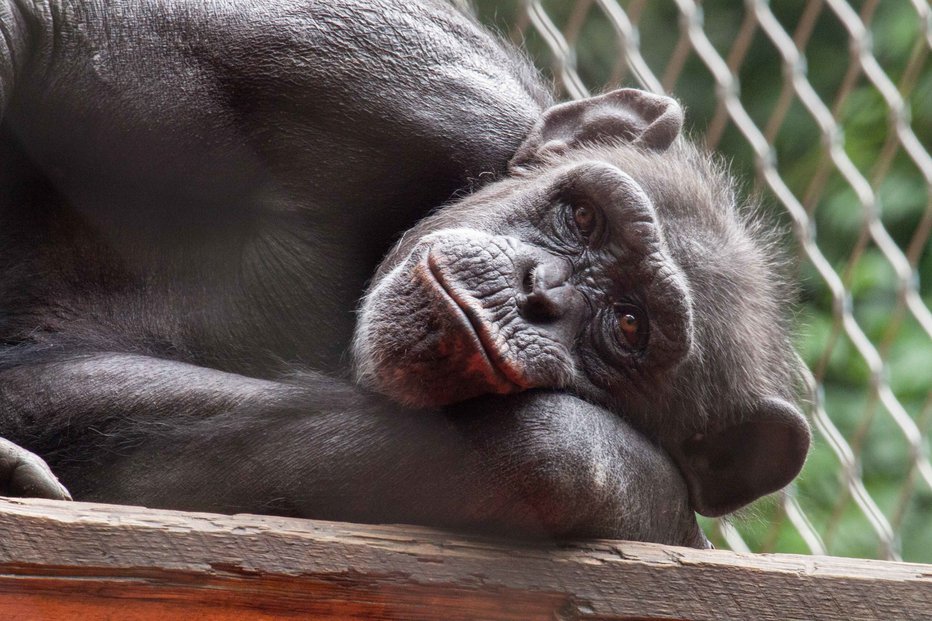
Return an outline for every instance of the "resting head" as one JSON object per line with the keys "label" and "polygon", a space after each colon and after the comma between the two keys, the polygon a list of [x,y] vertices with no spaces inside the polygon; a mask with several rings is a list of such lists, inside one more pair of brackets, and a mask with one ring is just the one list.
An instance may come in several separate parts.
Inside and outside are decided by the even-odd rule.
{"label": "resting head", "polygon": [[673,99],[624,88],[595,98],[557,105],[546,111],[511,161],[507,175],[459,201],[444,206],[406,233],[380,266],[362,303],[353,346],[359,381],[397,401],[419,407],[440,406],[485,394],[509,394],[533,388],[561,389],[617,412],[673,455],[687,481],[694,509],[706,515],[722,515],[787,484],[801,469],[809,444],[809,428],[794,403],[798,369],[790,338],[791,294],[783,280],[771,230],[750,212],[738,207],[734,181],[715,160],[680,136],[683,112]]}

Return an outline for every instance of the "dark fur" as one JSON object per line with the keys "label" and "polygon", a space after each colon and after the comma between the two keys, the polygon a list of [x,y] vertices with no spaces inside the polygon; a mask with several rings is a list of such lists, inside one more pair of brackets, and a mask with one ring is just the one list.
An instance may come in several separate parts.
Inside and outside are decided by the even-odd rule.
{"label": "dark fur", "polygon": [[[420,404],[442,404],[470,396],[470,390],[507,393],[529,387],[559,388],[623,414],[638,428],[656,438],[678,460],[690,484],[694,507],[707,514],[721,515],[786,484],[800,469],[809,443],[808,428],[794,405],[798,366],[790,341],[789,292],[781,277],[781,262],[770,233],[748,208],[737,207],[733,181],[722,167],[683,139],[651,145],[638,144],[640,94],[619,92],[621,99],[602,98],[576,105],[579,124],[595,115],[617,118],[614,128],[603,122],[601,131],[628,137],[601,144],[569,144],[514,169],[511,176],[443,209],[418,224],[386,258],[364,306],[356,346],[361,381],[394,398]],[[554,263],[572,265],[539,297],[550,298],[556,312],[535,318],[521,311],[523,275]],[[612,302],[629,302],[643,309],[651,331],[644,350],[632,351],[616,346],[619,324],[610,318]],[[421,332],[423,312],[436,316],[437,299],[445,297],[431,282],[440,278],[475,325],[431,323],[440,344]],[[592,249],[565,224],[575,203],[594,206],[604,215],[606,232],[600,246]],[[423,276],[424,258],[464,266],[440,276]],[[475,331],[483,337],[473,346],[462,335]],[[636,185],[622,191],[624,171]],[[492,372],[502,372],[513,381],[499,381]]]}
{"label": "dark fur", "polygon": [[0,188],[0,436],[0,481],[8,494],[66,496],[37,454],[43,456],[77,499],[203,510],[267,512],[331,519],[414,522],[520,535],[612,536],[703,546],[682,478],[669,458],[614,414],[566,394],[536,392],[417,411],[359,389],[344,376],[355,308],[365,282],[398,234],[449,198],[505,173],[508,162],[551,99],[526,61],[442,1],[237,0],[179,4],[157,0],[26,3],[16,0],[0,4],[5,35],[0,60]]}

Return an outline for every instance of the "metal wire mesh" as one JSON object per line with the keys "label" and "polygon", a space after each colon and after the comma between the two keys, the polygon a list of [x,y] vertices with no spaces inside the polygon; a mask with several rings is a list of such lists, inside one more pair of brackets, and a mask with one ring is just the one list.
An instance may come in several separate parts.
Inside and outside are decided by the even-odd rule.
{"label": "metal wire mesh", "polygon": [[731,158],[735,168],[755,179],[755,188],[787,223],[800,256],[802,291],[800,351],[811,371],[808,380],[809,413],[816,433],[813,451],[799,480],[785,492],[732,521],[709,521],[704,524],[717,545],[738,550],[810,552],[932,562],[932,467],[928,454],[932,421],[932,286],[920,284],[920,273],[932,278],[932,159],[927,148],[932,131],[932,10],[927,0],[801,0],[725,2],[682,0],[608,0],[480,2],[479,17],[498,26],[525,47],[566,96],[576,98],[621,85],[633,85],[657,92],[673,93],[688,106],[692,133]]}

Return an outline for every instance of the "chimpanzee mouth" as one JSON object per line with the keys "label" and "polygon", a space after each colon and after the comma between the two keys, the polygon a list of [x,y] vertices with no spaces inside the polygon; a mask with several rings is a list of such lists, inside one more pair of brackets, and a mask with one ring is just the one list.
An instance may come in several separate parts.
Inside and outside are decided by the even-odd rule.
{"label": "chimpanzee mouth", "polygon": [[451,285],[434,253],[427,251],[425,259],[426,266],[436,285],[436,293],[443,298],[456,316],[460,319],[459,324],[462,329],[470,338],[476,351],[477,356],[481,358],[487,368],[486,379],[498,394],[508,394],[522,391],[531,387],[521,372],[513,367],[501,358],[487,324],[477,313],[468,300],[455,286]]}

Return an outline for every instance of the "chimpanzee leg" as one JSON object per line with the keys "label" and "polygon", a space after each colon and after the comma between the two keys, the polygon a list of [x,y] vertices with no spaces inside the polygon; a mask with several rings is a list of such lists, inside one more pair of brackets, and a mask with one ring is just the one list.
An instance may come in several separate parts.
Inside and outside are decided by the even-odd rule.
{"label": "chimpanzee leg", "polygon": [[532,536],[607,536],[699,545],[701,541],[681,478],[666,456],[608,412],[567,395],[540,393],[475,400],[445,412],[408,410],[342,382],[310,373],[288,383],[259,380],[183,363],[135,355],[102,353],[24,363],[0,372],[0,421],[18,417],[4,435],[43,456],[77,499],[195,510],[275,513],[327,519],[378,522],[408,522]]}

